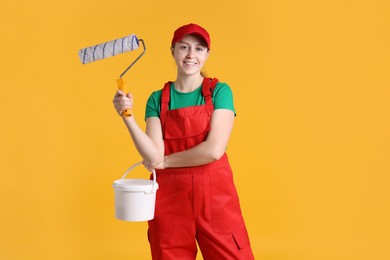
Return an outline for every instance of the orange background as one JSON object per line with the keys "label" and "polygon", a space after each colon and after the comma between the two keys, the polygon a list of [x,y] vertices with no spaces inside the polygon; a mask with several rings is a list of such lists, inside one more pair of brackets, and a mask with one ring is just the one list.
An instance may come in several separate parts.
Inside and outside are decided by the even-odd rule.
{"label": "orange background", "polygon": [[[390,259],[389,173],[390,143],[389,133],[390,1],[369,0],[291,1],[223,0],[186,2],[180,1],[53,1],[36,1],[7,1],[1,4],[0,12],[1,54],[0,84],[0,172],[1,176],[0,199],[0,259],[150,259],[145,223],[127,223],[114,219],[112,183],[132,164],[140,160],[126,130],[111,103],[116,87],[115,79],[140,52],[136,51],[86,65],[81,64],[77,55],[79,49],[134,33],[145,40],[148,52],[125,77],[135,97],[135,115],[142,128],[145,102],[150,93],[175,77],[175,64],[169,52],[169,45],[174,28],[190,22],[199,23],[209,30],[212,38],[212,50],[206,69],[208,74],[228,83],[233,88],[237,117],[228,150],[245,218],[256,258],[266,260]],[[146,172],[140,168],[133,176],[146,178]]]}

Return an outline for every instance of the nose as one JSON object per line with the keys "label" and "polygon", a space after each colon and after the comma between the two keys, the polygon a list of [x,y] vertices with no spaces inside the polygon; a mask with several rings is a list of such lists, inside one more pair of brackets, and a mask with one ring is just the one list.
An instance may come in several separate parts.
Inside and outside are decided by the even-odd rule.
{"label": "nose", "polygon": [[188,47],[187,57],[193,57],[194,55],[194,50],[191,46],[189,49]]}

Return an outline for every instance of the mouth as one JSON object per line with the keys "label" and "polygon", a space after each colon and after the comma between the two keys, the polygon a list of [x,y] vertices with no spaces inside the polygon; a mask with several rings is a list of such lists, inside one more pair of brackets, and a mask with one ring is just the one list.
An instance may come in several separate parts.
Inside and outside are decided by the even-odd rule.
{"label": "mouth", "polygon": [[183,61],[183,64],[191,66],[193,66],[197,65],[197,63],[192,61]]}

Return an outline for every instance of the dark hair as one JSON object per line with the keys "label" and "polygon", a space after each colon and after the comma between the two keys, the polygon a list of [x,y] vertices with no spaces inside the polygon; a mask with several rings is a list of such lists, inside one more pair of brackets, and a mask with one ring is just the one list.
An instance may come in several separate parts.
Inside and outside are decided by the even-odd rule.
{"label": "dark hair", "polygon": [[197,37],[200,42],[200,44],[204,47],[205,47],[209,50],[207,46],[208,46],[206,41],[201,37],[197,35],[193,34],[190,35],[192,35],[196,37]]}

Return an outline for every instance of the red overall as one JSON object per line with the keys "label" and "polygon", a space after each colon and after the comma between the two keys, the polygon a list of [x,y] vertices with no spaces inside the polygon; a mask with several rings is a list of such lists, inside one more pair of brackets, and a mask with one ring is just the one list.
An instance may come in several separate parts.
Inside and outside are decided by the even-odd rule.
{"label": "red overall", "polygon": [[[197,249],[196,240],[205,260],[254,259],[251,249],[247,232],[241,212],[238,197],[233,181],[232,173],[226,153],[220,159],[206,165],[182,168],[170,168],[162,170],[157,170],[159,188],[157,192],[155,218],[149,222],[149,229],[148,234],[153,259],[164,260],[168,259],[177,260],[196,260]],[[202,93],[205,99],[205,105],[187,107],[173,110],[169,110],[170,89],[170,82],[166,83],[162,91],[161,112],[160,117],[162,125],[166,155],[186,150],[204,141],[210,129],[211,115],[214,109],[211,94],[218,80],[205,78],[202,85]]]}

